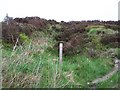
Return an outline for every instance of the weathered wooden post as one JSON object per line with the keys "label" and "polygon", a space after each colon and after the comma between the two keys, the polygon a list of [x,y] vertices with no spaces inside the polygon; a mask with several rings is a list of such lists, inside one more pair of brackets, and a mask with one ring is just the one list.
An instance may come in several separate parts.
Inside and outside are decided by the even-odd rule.
{"label": "weathered wooden post", "polygon": [[63,42],[61,41],[59,45],[59,63],[62,64],[62,60],[63,48]]}

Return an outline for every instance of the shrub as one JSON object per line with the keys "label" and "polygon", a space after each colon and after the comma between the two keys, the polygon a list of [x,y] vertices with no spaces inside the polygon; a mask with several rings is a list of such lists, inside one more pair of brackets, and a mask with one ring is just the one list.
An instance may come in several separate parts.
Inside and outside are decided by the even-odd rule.
{"label": "shrub", "polygon": [[30,40],[28,36],[24,33],[20,33],[19,36],[20,36],[20,40],[23,42],[28,42],[26,43],[30,42]]}

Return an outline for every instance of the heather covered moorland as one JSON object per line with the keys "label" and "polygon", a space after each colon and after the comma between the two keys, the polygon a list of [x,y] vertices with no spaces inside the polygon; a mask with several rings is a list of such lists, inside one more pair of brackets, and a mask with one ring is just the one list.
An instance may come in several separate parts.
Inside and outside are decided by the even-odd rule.
{"label": "heather covered moorland", "polygon": [[[120,44],[119,46],[120,40],[120,21],[101,21],[97,20],[89,21],[75,21],[63,22],[65,21],[58,22],[54,20],[47,20],[42,18],[36,17],[15,18],[7,17],[10,18],[2,22],[2,36],[0,39],[0,47],[2,51],[2,77],[3,75],[2,86],[4,87],[11,88],[115,88],[119,87],[119,82],[120,74],[119,70],[120,60]],[[63,44],[63,60],[61,65],[59,62],[59,44],[61,41]]]}

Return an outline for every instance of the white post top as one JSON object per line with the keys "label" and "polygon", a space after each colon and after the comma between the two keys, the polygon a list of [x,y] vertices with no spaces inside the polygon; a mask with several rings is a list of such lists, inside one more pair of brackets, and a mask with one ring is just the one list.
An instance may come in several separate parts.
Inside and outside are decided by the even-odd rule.
{"label": "white post top", "polygon": [[60,48],[64,47],[63,46],[63,43],[60,43]]}

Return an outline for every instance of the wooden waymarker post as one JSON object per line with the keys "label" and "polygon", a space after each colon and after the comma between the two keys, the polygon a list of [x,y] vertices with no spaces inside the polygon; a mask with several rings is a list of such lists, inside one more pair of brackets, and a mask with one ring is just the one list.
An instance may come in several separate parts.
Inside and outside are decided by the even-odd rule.
{"label": "wooden waymarker post", "polygon": [[59,47],[59,63],[62,64],[62,60],[63,48],[63,44],[64,43],[60,42]]}

